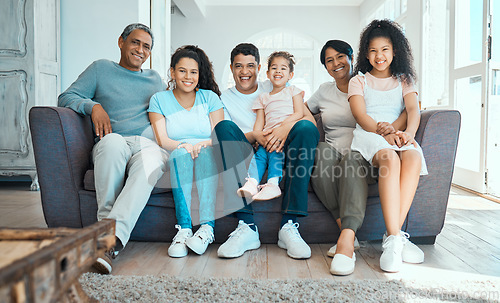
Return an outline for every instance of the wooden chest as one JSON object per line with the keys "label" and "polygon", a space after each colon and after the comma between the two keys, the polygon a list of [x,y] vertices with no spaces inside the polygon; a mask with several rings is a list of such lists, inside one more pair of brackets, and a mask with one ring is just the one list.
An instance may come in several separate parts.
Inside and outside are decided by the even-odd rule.
{"label": "wooden chest", "polygon": [[97,258],[102,255],[115,244],[115,220],[103,220],[92,225],[82,229],[59,228],[39,229],[0,229],[0,303],[7,302],[88,302],[93,300],[84,293],[78,280],[79,276],[90,268]]}

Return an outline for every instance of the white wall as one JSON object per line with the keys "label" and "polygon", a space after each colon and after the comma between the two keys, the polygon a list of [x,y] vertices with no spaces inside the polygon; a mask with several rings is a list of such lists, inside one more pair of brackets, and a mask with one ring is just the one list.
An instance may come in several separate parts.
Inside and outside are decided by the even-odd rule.
{"label": "white wall", "polygon": [[205,18],[196,20],[192,20],[183,16],[178,12],[172,16],[172,30],[171,43],[173,51],[180,46],[188,44],[194,44],[204,49],[214,65],[215,75],[220,84],[232,50],[238,43],[244,42],[258,34],[274,28],[285,28],[291,31],[295,31],[314,38],[321,46],[329,39],[340,39],[349,42],[355,50],[358,45],[360,20],[358,7],[286,7],[282,6],[276,7],[237,6],[229,7],[207,6]]}
{"label": "white wall", "polygon": [[[184,44],[196,44],[205,50],[213,62],[217,81],[221,83],[226,65],[229,61],[230,52],[234,46],[273,28],[285,28],[313,38],[321,45],[329,39],[340,39],[349,42],[357,53],[360,32],[366,24],[362,24],[363,20],[381,4],[382,0],[364,1],[360,7],[342,7],[322,6],[300,7],[268,6],[264,7],[250,6],[233,6],[227,7],[207,6],[205,17],[197,20],[189,19],[178,12],[171,16],[171,45],[171,51]],[[148,14],[149,0],[88,0],[84,1],[66,0],[61,2],[61,89],[65,90],[92,61],[103,58],[118,61],[120,54],[117,44],[118,38],[125,26],[134,22],[141,22],[149,25]],[[417,74],[421,74],[420,60],[421,26],[421,1],[408,1],[408,14],[406,22],[407,34],[413,49]],[[153,28],[156,42],[168,38],[168,28],[165,33]],[[161,50],[161,55],[153,50],[153,55],[166,56],[164,63],[168,63],[170,55]]]}
{"label": "white wall", "polygon": [[61,21],[61,88],[63,92],[79,75],[89,64],[98,59],[104,58],[118,62],[120,58],[120,54],[118,46],[118,38],[126,26],[131,23],[138,22],[148,24],[150,20],[144,20],[145,16],[144,9],[138,9],[144,5],[144,0],[87,0],[83,1],[73,0],[65,0],[60,3]]}

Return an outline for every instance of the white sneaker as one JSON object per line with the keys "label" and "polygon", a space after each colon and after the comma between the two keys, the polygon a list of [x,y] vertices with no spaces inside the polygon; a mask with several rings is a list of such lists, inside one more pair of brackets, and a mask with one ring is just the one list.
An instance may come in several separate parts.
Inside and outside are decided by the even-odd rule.
{"label": "white sneaker", "polygon": [[170,257],[179,258],[184,257],[188,254],[188,250],[185,244],[186,240],[191,237],[192,237],[193,234],[191,229],[189,228],[183,228],[182,229],[180,225],[175,225],[175,226],[178,230],[177,234],[174,237],[171,244],[168,249],[168,254]]}
{"label": "white sneaker", "polygon": [[[402,253],[402,258],[403,262],[415,264],[419,264],[424,262],[424,252],[416,245],[409,240],[410,236],[409,234],[403,231],[400,231],[400,234],[403,238],[404,247]],[[387,236],[386,232],[383,236],[384,241]]]}
{"label": "white sneaker", "polygon": [[402,235],[390,235],[383,240],[382,247],[383,251],[380,260],[380,267],[383,271],[390,272],[399,272],[402,265],[402,252],[404,245],[404,241]]}
{"label": "white sneaker", "polygon": [[253,179],[249,178],[245,178],[246,182],[241,188],[237,190],[237,194],[239,197],[243,197],[250,198],[256,194],[258,193],[258,184],[253,181]]}
{"label": "white sneaker", "polygon": [[402,252],[402,256],[403,262],[417,264],[423,263],[424,261],[424,252],[416,245],[409,240],[410,236],[407,232],[400,231],[400,233],[403,238],[404,243],[404,247]]}
{"label": "white sneaker", "polygon": [[214,235],[213,228],[207,224],[203,224],[196,232],[193,236],[187,239],[185,243],[188,248],[199,255],[203,254],[206,250],[209,244],[213,242],[215,238],[214,239]]}
{"label": "white sneaker", "polygon": [[279,197],[281,194],[281,190],[278,185],[270,183],[265,183],[267,184],[261,185],[259,187],[260,191],[251,198],[254,200],[262,201],[265,200],[270,200],[274,198]]}
{"label": "white sneaker", "polygon": [[224,258],[234,258],[239,257],[245,253],[248,250],[258,249],[260,247],[261,243],[260,244],[258,229],[255,231],[251,229],[249,225],[255,225],[253,224],[247,224],[242,220],[240,220],[238,226],[229,236],[228,240],[222,244],[219,248],[217,252],[218,256]]}
{"label": "white sneaker", "polygon": [[294,223],[290,219],[280,230],[278,234],[278,245],[279,247],[287,250],[287,254],[291,257],[297,259],[305,259],[311,257],[311,249],[301,237],[298,231],[299,223]]}
{"label": "white sneaker", "polygon": [[[328,256],[330,257],[334,257],[336,252],[337,244],[335,244],[335,245],[331,247],[327,253]],[[355,237],[354,242],[354,250],[358,250],[360,247],[359,241],[358,241],[357,237]]]}
{"label": "white sneaker", "polygon": [[349,275],[354,272],[355,266],[356,256],[354,252],[352,258],[349,258],[348,256],[341,254],[335,254],[332,261],[330,269],[330,272],[334,275],[340,275],[342,276]]}

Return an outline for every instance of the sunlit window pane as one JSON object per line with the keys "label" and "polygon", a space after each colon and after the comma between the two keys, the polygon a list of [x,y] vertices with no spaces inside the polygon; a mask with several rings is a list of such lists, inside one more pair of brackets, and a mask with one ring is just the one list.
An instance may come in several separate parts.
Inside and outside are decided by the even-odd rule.
{"label": "sunlit window pane", "polygon": [[394,20],[395,18],[395,6],[394,4],[395,0],[386,0],[385,5],[385,17],[391,20]]}
{"label": "sunlit window pane", "polygon": [[406,12],[407,8],[407,0],[401,0],[401,14],[404,14]]}
{"label": "sunlit window pane", "polygon": [[482,105],[481,96],[482,80],[480,75],[456,80],[455,85],[456,109],[460,111],[461,117],[461,124],[458,149],[457,154],[456,165],[463,168],[468,169],[472,171],[479,172],[481,166],[480,161],[481,143],[481,137],[478,132],[481,128],[481,109]]}
{"label": "sunlit window pane", "polygon": [[500,70],[496,69],[498,70],[492,70],[492,77],[493,75],[492,84],[491,95],[495,95],[500,96]]}
{"label": "sunlit window pane", "polygon": [[435,106],[445,106],[449,104],[449,55],[449,32],[448,28],[449,20],[449,12],[447,4],[447,0],[435,0],[429,2],[424,15],[424,37],[426,37],[423,42],[423,68],[421,77],[419,77],[422,84],[422,90],[420,93],[423,108]]}
{"label": "sunlit window pane", "polygon": [[455,41],[455,68],[459,68],[483,61],[482,60],[482,46],[483,32],[482,28],[483,20],[483,0],[457,0],[456,3],[455,29],[456,34]]}

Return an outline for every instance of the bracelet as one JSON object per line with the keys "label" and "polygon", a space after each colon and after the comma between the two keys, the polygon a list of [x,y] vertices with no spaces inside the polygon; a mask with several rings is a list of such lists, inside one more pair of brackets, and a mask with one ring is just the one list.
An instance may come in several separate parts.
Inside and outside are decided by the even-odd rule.
{"label": "bracelet", "polygon": [[182,144],[186,144],[186,142],[180,142],[177,146],[178,149]]}

